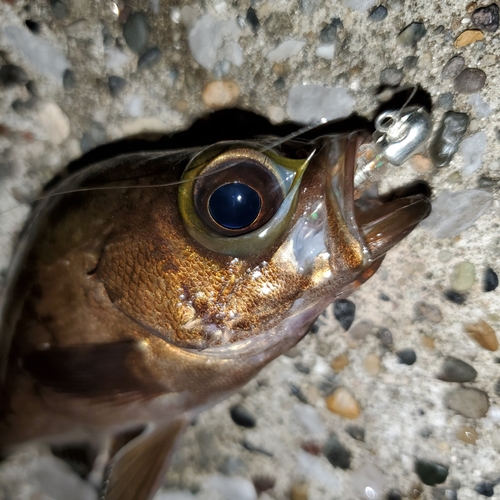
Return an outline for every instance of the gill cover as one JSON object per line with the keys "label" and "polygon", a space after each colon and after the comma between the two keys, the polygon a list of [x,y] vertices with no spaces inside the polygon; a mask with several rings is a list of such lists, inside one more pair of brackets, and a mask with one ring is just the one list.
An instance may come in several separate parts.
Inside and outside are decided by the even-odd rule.
{"label": "gill cover", "polygon": [[178,193],[179,208],[184,225],[191,236],[200,244],[212,251],[237,257],[242,257],[262,252],[274,243],[287,228],[296,206],[300,183],[312,155],[304,159],[289,159],[270,150],[262,152],[262,146],[250,143],[224,142],[204,149],[191,160],[184,171]]}

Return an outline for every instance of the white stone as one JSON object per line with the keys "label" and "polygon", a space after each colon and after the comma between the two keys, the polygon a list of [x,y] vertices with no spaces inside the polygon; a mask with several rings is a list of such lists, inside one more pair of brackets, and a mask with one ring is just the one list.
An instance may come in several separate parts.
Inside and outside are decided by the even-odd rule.
{"label": "white stone", "polygon": [[236,41],[231,41],[222,46],[218,53],[218,57],[227,61],[238,67],[242,65],[244,60],[243,56],[243,52],[241,46]]}
{"label": "white stone", "polygon": [[322,44],[317,47],[316,52],[315,52],[318,57],[326,59],[331,60],[334,58],[335,50],[335,45],[333,44]]}
{"label": "white stone", "polygon": [[32,66],[39,72],[45,75],[57,78],[62,82],[64,72],[71,66],[60,48],[54,46],[39,36],[35,36],[27,29],[14,26],[8,26],[4,28],[4,33],[11,44],[22,53]]}
{"label": "white stone", "polygon": [[132,117],[141,117],[143,114],[143,96],[131,96],[127,99],[126,106],[128,115]]}
{"label": "white stone", "polygon": [[460,145],[459,148],[463,158],[462,174],[466,177],[470,177],[475,172],[482,166],[482,158],[486,148],[487,141],[486,132],[481,131],[463,140]]}
{"label": "white stone", "polygon": [[326,463],[319,457],[314,456],[300,449],[297,454],[297,464],[298,474],[304,476],[314,482],[318,482],[331,491],[342,491],[342,486],[343,482],[341,477],[336,472],[330,464]]}
{"label": "white stone", "polygon": [[219,474],[214,474],[213,476],[209,477],[205,483],[205,486],[209,489],[214,490],[225,500],[257,500],[257,494],[251,481],[242,477],[229,477]]}
{"label": "white stone", "polygon": [[375,465],[367,463],[362,466],[351,474],[351,489],[356,493],[356,498],[373,500],[382,499],[387,487],[387,478],[380,469],[378,469]]}
{"label": "white stone", "polygon": [[205,68],[209,70],[213,69],[216,63],[225,58],[220,52],[224,44],[238,39],[240,35],[240,31],[235,20],[223,21],[218,21],[208,13],[196,22],[189,34],[189,45],[193,56],[197,62]]}
{"label": "white stone", "polygon": [[326,427],[315,408],[313,406],[306,404],[302,404],[296,403],[293,408],[294,413],[300,423],[306,432],[313,437],[322,440],[326,439],[327,435],[327,431]]}
{"label": "white stone", "polygon": [[43,104],[38,113],[38,119],[41,126],[44,130],[46,136],[51,143],[58,145],[62,143],[70,134],[70,123],[68,118],[66,115],[56,103],[52,102],[48,102]]}
{"label": "white stone", "polygon": [[491,170],[495,171],[500,169],[500,161],[496,160],[494,160],[489,164],[488,169]]}
{"label": "white stone", "polygon": [[287,107],[288,114],[292,120],[302,123],[313,123],[321,121],[333,120],[347,117],[352,113],[355,102],[346,89],[341,87],[336,87],[332,88],[319,85],[298,85],[291,89],[288,96]]}
{"label": "white stone", "polygon": [[269,119],[272,123],[282,123],[285,118],[285,113],[283,109],[281,107],[277,106],[269,106],[267,110],[267,112]]}
{"label": "white stone", "polygon": [[443,191],[432,204],[432,211],[429,217],[421,222],[420,226],[431,233],[437,238],[447,238],[456,236],[473,225],[477,219],[487,212],[491,205],[493,200],[492,194],[483,190],[471,189],[457,192]]}
{"label": "white stone", "polygon": [[288,40],[283,42],[274,49],[267,54],[268,60],[272,62],[279,62],[284,61],[289,58],[299,53],[303,48],[306,44],[306,42],[301,40]]}
{"label": "white stone", "polygon": [[371,8],[376,4],[377,0],[344,0],[344,5],[349,8],[357,11],[364,12]]}
{"label": "white stone", "polygon": [[105,60],[106,68],[111,71],[115,72],[119,71],[130,62],[131,58],[128,54],[119,49],[112,47],[105,47]]}
{"label": "white stone", "polygon": [[469,97],[468,102],[473,108],[477,118],[484,118],[488,116],[492,113],[492,110],[488,103],[486,102],[480,94],[474,94]]}

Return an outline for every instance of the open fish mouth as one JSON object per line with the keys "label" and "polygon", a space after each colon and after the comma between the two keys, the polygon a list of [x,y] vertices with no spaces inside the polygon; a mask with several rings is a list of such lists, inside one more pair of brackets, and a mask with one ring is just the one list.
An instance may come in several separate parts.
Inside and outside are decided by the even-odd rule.
{"label": "open fish mouth", "polygon": [[374,196],[362,188],[355,186],[355,176],[358,166],[358,157],[361,146],[369,140],[369,134],[354,133],[341,140],[340,157],[331,174],[331,187],[349,230],[365,247],[370,257],[374,261],[380,258],[404,238],[424,219],[431,213],[431,203],[428,197],[422,194],[418,194],[400,197],[384,203],[377,195]]}

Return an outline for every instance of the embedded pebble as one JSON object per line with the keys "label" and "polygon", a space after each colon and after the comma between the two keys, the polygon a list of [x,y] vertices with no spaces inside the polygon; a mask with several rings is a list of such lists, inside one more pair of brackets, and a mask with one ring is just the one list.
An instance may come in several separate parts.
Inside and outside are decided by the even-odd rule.
{"label": "embedded pebble", "polygon": [[403,71],[397,68],[386,68],[381,72],[380,79],[380,84],[388,86],[397,86],[400,84],[403,77]]}
{"label": "embedded pebble", "polygon": [[478,434],[476,430],[471,427],[465,426],[463,426],[458,430],[456,435],[458,439],[468,444],[476,444],[477,438],[478,438]]}
{"label": "embedded pebble", "polygon": [[407,26],[398,34],[397,38],[397,42],[404,47],[411,47],[416,45],[425,35],[427,31],[423,23],[414,22]]}
{"label": "embedded pebble", "polygon": [[352,438],[358,441],[363,442],[365,441],[365,429],[361,427],[353,425],[345,427],[345,430]]}
{"label": "embedded pebble", "polygon": [[374,6],[376,2],[376,0],[343,0],[344,5],[349,8],[360,12],[364,12],[368,10]]}
{"label": "embedded pebble", "polygon": [[297,54],[303,49],[306,44],[306,42],[302,40],[286,40],[274,49],[267,54],[267,59],[272,62],[280,62],[284,61]]}
{"label": "embedded pebble", "polygon": [[495,351],[499,348],[499,343],[496,334],[494,330],[487,322],[483,320],[479,320],[476,324],[469,324],[465,325],[465,329],[469,336],[479,344],[486,349],[491,351]]}
{"label": "embedded pebble", "polygon": [[476,42],[484,40],[484,34],[479,30],[466,30],[457,37],[454,42],[454,46],[458,49]]}
{"label": "embedded pebble", "polygon": [[418,302],[415,306],[415,311],[416,319],[419,321],[427,320],[431,322],[436,324],[441,322],[443,318],[442,313],[438,306],[431,305],[425,302]]}
{"label": "embedded pebble", "polygon": [[29,78],[25,71],[21,67],[11,64],[5,64],[0,69],[0,85],[5,87],[9,87],[17,85],[23,85],[28,82]]}
{"label": "embedded pebble", "polygon": [[327,430],[316,409],[312,406],[308,404],[295,404],[293,408],[294,413],[300,423],[306,432],[312,437],[323,440],[326,436]]}
{"label": "embedded pebble", "polygon": [[491,441],[493,445],[497,451],[500,451],[500,428],[495,428],[491,433],[490,438],[491,436]]}
{"label": "embedded pebble", "polygon": [[373,322],[369,320],[362,320],[357,323],[351,328],[349,332],[349,336],[354,340],[360,341],[364,340],[371,331],[373,327]]}
{"label": "embedded pebble", "polygon": [[345,331],[348,331],[351,326],[353,322],[355,317],[356,307],[355,303],[350,300],[346,299],[341,299],[334,302],[334,315],[337,320]]}
{"label": "embedded pebble", "polygon": [[130,14],[123,25],[123,35],[127,44],[131,50],[140,55],[145,51],[148,40],[149,32],[149,24],[147,16],[141,12],[135,12]]}
{"label": "embedded pebble", "polygon": [[488,267],[485,271],[483,281],[483,291],[485,292],[489,292],[493,291],[497,288],[499,283],[499,279],[497,274],[492,268]]}
{"label": "embedded pebble", "polygon": [[69,69],[64,72],[63,79],[63,86],[65,90],[70,90],[74,87],[76,82],[75,80],[74,73],[70,70]]}
{"label": "embedded pebble", "polygon": [[63,143],[68,137],[70,133],[70,123],[68,117],[56,103],[52,102],[47,102],[41,106],[38,112],[38,119],[41,126],[45,131],[50,142],[56,145]]}
{"label": "embedded pebble", "polygon": [[262,493],[266,491],[270,490],[274,487],[276,483],[276,479],[274,477],[265,475],[267,476],[254,476],[252,479],[253,484],[258,496]]}
{"label": "embedded pebble", "polygon": [[238,84],[234,81],[230,80],[226,81],[217,80],[219,81],[215,81],[209,82],[203,90],[202,95],[202,100],[206,106],[213,109],[225,107],[230,107],[236,104],[240,94],[240,90]]}
{"label": "embedded pebble", "polygon": [[331,44],[336,41],[337,35],[338,23],[334,20],[323,28],[319,34],[319,39],[321,43],[327,44]]}
{"label": "embedded pebble", "polygon": [[471,20],[473,25],[479,29],[483,31],[492,33],[496,32],[499,26],[499,8],[497,4],[493,3],[487,6],[479,8],[474,11],[471,16]]}
{"label": "embedded pebble", "polygon": [[420,339],[422,346],[423,346],[428,349],[434,349],[435,347],[435,340],[433,337],[426,335],[421,335]]}
{"label": "embedded pebble", "polygon": [[403,61],[403,65],[405,69],[412,69],[417,67],[418,60],[419,60],[418,56],[406,56]]}
{"label": "embedded pebble", "polygon": [[347,355],[345,354],[340,354],[332,360],[331,365],[332,368],[335,373],[340,373],[343,369],[349,365],[349,359]]}
{"label": "embedded pebble", "polygon": [[372,376],[376,376],[380,371],[381,362],[379,357],[376,354],[372,353],[365,358],[364,363],[364,368],[368,374]]}
{"label": "embedded pebble", "polygon": [[455,78],[463,69],[465,65],[465,59],[460,55],[456,55],[449,59],[443,68],[441,74],[441,80],[447,80]]}
{"label": "embedded pebble", "polygon": [[378,296],[379,299],[385,302],[390,302],[390,297],[385,294],[386,293],[380,292]]}
{"label": "embedded pebble", "polygon": [[308,491],[309,487],[308,483],[304,482],[294,482],[292,485],[290,492],[290,500],[308,500]]}
{"label": "embedded pebble", "polygon": [[256,419],[246,408],[239,404],[230,407],[230,415],[232,419],[237,425],[248,428],[252,428],[256,426]]}
{"label": "embedded pebble", "polygon": [[112,76],[108,77],[108,86],[110,93],[112,97],[117,97],[122,93],[125,88],[127,84],[126,80],[120,77],[116,76]]}
{"label": "embedded pebble", "polygon": [[458,292],[465,292],[469,290],[473,285],[475,277],[475,267],[472,263],[468,262],[461,262],[454,266],[453,272],[451,280],[451,288]]}
{"label": "embedded pebble", "polygon": [[205,487],[215,491],[220,495],[223,500],[257,500],[257,495],[253,483],[248,479],[241,477],[229,477],[218,474],[214,474],[205,481]]}
{"label": "embedded pebble", "polygon": [[443,381],[463,383],[473,381],[477,375],[477,371],[470,365],[464,361],[452,356],[447,356],[444,361],[441,371],[437,378]]}
{"label": "embedded pebble", "polygon": [[430,156],[435,166],[440,167],[448,166],[456,152],[469,124],[469,119],[468,114],[449,111],[444,114],[439,127],[430,145]]}
{"label": "embedded pebble", "polygon": [[351,458],[352,454],[340,441],[335,433],[331,433],[323,448],[323,453],[328,460],[333,466],[344,470],[349,468],[351,463]]}
{"label": "embedded pebble", "polygon": [[448,408],[457,412],[467,418],[479,419],[485,417],[489,408],[489,401],[487,393],[481,390],[473,388],[459,387],[449,392],[445,399],[446,404]]}
{"label": "embedded pebble", "polygon": [[377,337],[382,345],[383,346],[387,348],[392,348],[394,342],[393,341],[393,336],[391,332],[388,328],[383,327],[379,329],[377,333]]}
{"label": "embedded pebble", "polygon": [[396,354],[401,364],[412,365],[416,362],[417,358],[416,352],[411,348],[408,348],[397,351]]}
{"label": "embedded pebble", "polygon": [[258,18],[257,14],[254,8],[253,7],[249,7],[246,14],[246,20],[250,25],[255,35],[258,31],[260,27],[260,22]]}
{"label": "embedded pebble", "polygon": [[298,85],[289,90],[287,105],[287,111],[290,118],[294,121],[307,124],[317,122],[323,119],[330,120],[334,120],[347,117],[352,113],[355,102],[346,89],[341,87],[337,87],[331,88],[320,85]]}
{"label": "embedded pebble", "polygon": [[492,497],[494,494],[494,484],[488,481],[485,481],[478,484],[474,487],[474,491],[475,491],[479,494],[486,497]]}
{"label": "embedded pebble", "polygon": [[487,139],[485,132],[481,131],[463,140],[459,147],[461,153],[463,158],[462,174],[466,177],[472,176],[482,165],[482,158],[486,149]]}
{"label": "embedded pebble", "polygon": [[411,157],[409,161],[411,166],[416,172],[420,173],[424,173],[429,172],[432,168],[432,163],[430,159],[420,154],[416,154]]}
{"label": "embedded pebble", "polygon": [[467,296],[463,293],[458,292],[454,290],[448,290],[444,292],[444,294],[445,298],[450,301],[454,303],[459,305],[463,305],[465,303]]}
{"label": "embedded pebble", "polygon": [[485,118],[489,116],[492,112],[492,110],[488,103],[484,100],[480,94],[474,94],[469,97],[467,102],[471,105],[477,118]]}
{"label": "embedded pebble", "polygon": [[35,69],[46,76],[54,77],[62,81],[64,72],[71,66],[60,48],[54,46],[40,37],[32,34],[29,30],[12,26],[8,26],[4,28],[4,32],[10,43],[24,55]]}
{"label": "embedded pebble", "polygon": [[447,478],[449,469],[448,467],[436,462],[428,460],[422,459],[417,459],[415,466],[415,471],[423,483],[427,485],[432,486],[445,482]]}
{"label": "embedded pebble", "polygon": [[355,419],[359,417],[361,410],[358,402],[347,388],[343,387],[338,387],[331,395],[326,398],[326,403],[327,407],[330,411],[348,419]]}
{"label": "embedded pebble", "polygon": [[432,203],[432,211],[429,217],[420,223],[421,227],[433,234],[434,237],[439,239],[448,238],[456,236],[470,227],[483,215],[489,210],[493,200],[492,194],[482,190],[471,189],[455,192],[451,192],[446,190],[440,193]]}
{"label": "embedded pebble", "polygon": [[139,68],[148,68],[154,66],[160,59],[162,55],[162,51],[157,47],[152,47],[142,54],[139,58],[137,64]]}
{"label": "embedded pebble", "polygon": [[379,5],[373,9],[370,13],[368,17],[369,20],[375,22],[379,22],[383,20],[387,17],[388,12],[386,7],[382,5]]}
{"label": "embedded pebble", "polygon": [[449,111],[452,109],[453,105],[454,97],[452,93],[450,92],[449,92],[439,95],[437,102],[437,106],[445,110],[445,111]]}
{"label": "embedded pebble", "polygon": [[[192,54],[196,61],[207,70],[212,70],[215,66],[217,62],[225,58],[220,52],[224,49],[224,45],[232,42],[236,42],[240,35],[240,30],[235,20],[219,21],[214,18],[208,13],[196,21],[189,34],[189,46]],[[233,52],[234,48],[228,51]]]}
{"label": "embedded pebble", "polygon": [[500,377],[496,382],[494,386],[494,391],[497,396],[500,396]]}
{"label": "embedded pebble", "polygon": [[445,263],[449,262],[453,256],[453,253],[447,250],[442,250],[438,253],[437,257],[440,262]]}
{"label": "embedded pebble", "polygon": [[454,80],[454,87],[457,92],[465,94],[472,94],[479,91],[484,87],[486,80],[486,74],[481,69],[475,68],[465,68]]}
{"label": "embedded pebble", "polygon": [[317,47],[315,54],[319,57],[324,59],[331,60],[334,58],[335,50],[335,45],[333,44],[322,44]]}

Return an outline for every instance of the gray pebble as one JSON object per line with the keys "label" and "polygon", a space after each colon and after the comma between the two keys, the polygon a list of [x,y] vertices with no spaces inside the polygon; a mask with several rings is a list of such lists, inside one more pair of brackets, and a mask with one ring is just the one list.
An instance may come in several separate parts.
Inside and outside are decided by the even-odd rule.
{"label": "gray pebble", "polygon": [[399,44],[405,47],[410,47],[414,46],[424,37],[426,33],[426,29],[423,23],[414,22],[404,28],[398,35],[397,40]]}
{"label": "gray pebble", "polygon": [[260,22],[258,18],[257,14],[254,8],[253,7],[249,7],[246,14],[246,20],[250,25],[255,35],[258,31],[260,27]]}
{"label": "gray pebble", "polygon": [[462,141],[459,147],[463,159],[462,174],[465,177],[469,177],[475,173],[482,165],[483,156],[486,150],[487,142],[487,137],[485,131],[480,131],[468,137]]}
{"label": "gray pebble", "polygon": [[458,75],[463,69],[465,65],[465,60],[460,54],[451,58],[446,64],[443,68],[441,74],[441,80],[449,80],[454,78],[458,76]]}
{"label": "gray pebble", "polygon": [[148,39],[149,31],[149,25],[147,16],[141,12],[136,12],[131,14],[130,14],[123,26],[123,35],[129,48],[138,54],[142,54],[145,50]]}
{"label": "gray pebble", "polygon": [[353,322],[355,317],[356,307],[355,303],[348,299],[338,299],[334,304],[334,315],[341,325],[345,331],[349,330]]}
{"label": "gray pebble", "polygon": [[453,106],[454,98],[453,94],[451,92],[447,92],[440,95],[437,100],[437,106],[445,110],[445,111],[449,111],[451,110]]}
{"label": "gray pebble", "polygon": [[69,9],[65,3],[58,0],[51,0],[50,2],[52,9],[54,15],[57,19],[62,20],[68,17],[69,13]]}
{"label": "gray pebble", "polygon": [[455,77],[454,82],[454,87],[457,92],[465,94],[472,94],[479,91],[484,87],[486,80],[486,74],[481,69],[475,68],[465,68],[459,75]]}
{"label": "gray pebble", "polygon": [[391,332],[388,328],[383,327],[379,329],[377,333],[377,337],[382,345],[383,346],[387,348],[391,348],[394,344],[393,340],[393,336]]}
{"label": "gray pebble", "polygon": [[453,157],[456,153],[469,124],[469,119],[468,114],[451,111],[447,111],[444,115],[437,131],[430,145],[430,156],[435,166],[440,167],[444,167],[449,165]]}
{"label": "gray pebble", "polygon": [[22,85],[28,83],[29,78],[25,71],[21,67],[14,65],[10,64],[6,64],[0,68],[0,85],[3,85],[5,87],[9,87],[17,85]]}
{"label": "gray pebble", "polygon": [[458,498],[457,492],[453,489],[444,487],[438,487],[433,489],[433,500],[457,500]]}
{"label": "gray pebble", "polygon": [[365,339],[368,334],[369,334],[373,327],[373,322],[369,320],[362,320],[355,324],[349,331],[349,335],[352,339],[361,341]]}
{"label": "gray pebble", "polygon": [[499,279],[497,274],[492,268],[488,267],[485,272],[483,282],[483,291],[485,292],[489,292],[493,291],[497,288],[499,283]]}
{"label": "gray pebble", "polygon": [[149,49],[143,54],[142,54],[138,60],[138,68],[148,68],[154,66],[160,59],[162,55],[161,50],[157,47],[153,47]]}
{"label": "gray pebble", "polygon": [[492,191],[496,190],[496,189],[499,185],[499,180],[494,178],[482,175],[478,180],[477,183],[477,188]]}
{"label": "gray pebble", "polygon": [[337,23],[336,23],[332,21],[332,22],[328,24],[323,28],[322,29],[319,35],[319,41],[324,44],[330,44],[334,42],[335,42],[337,35]]}
{"label": "gray pebble", "polygon": [[473,419],[483,418],[487,414],[489,407],[489,401],[487,393],[479,389],[460,387],[449,392],[446,398],[446,404],[448,408],[455,411],[468,418],[475,418]]}
{"label": "gray pebble", "polygon": [[74,73],[69,69],[68,69],[64,72],[63,77],[63,85],[65,90],[69,90],[75,87],[75,82]]}
{"label": "gray pebble", "polygon": [[239,404],[236,404],[230,408],[230,414],[232,419],[237,425],[248,428],[252,428],[256,426],[256,419],[246,408]]}
{"label": "gray pebble", "polygon": [[416,352],[411,348],[408,348],[397,351],[396,354],[401,364],[402,363],[408,365],[412,365],[416,362],[417,358]]}
{"label": "gray pebble", "polygon": [[32,20],[28,19],[24,21],[26,26],[33,34],[39,34],[41,29],[40,24]]}
{"label": "gray pebble", "polygon": [[494,2],[488,6],[479,8],[474,11],[471,17],[472,24],[477,28],[483,31],[492,33],[497,31],[499,24],[499,8]]}
{"label": "gray pebble", "polygon": [[474,489],[477,493],[483,496],[488,497],[493,497],[494,493],[494,488],[495,484],[489,481],[483,481],[475,486]]}
{"label": "gray pebble", "polygon": [[108,79],[108,85],[110,93],[112,97],[116,97],[123,91],[126,86],[127,82],[126,80],[120,77],[116,76],[110,76]]}
{"label": "gray pebble", "polygon": [[437,238],[447,238],[456,236],[470,227],[485,213],[489,210],[493,200],[492,194],[484,190],[472,189],[456,192],[452,192],[445,190],[439,194],[432,204],[432,210],[431,215],[420,224],[420,227],[432,233]]}
{"label": "gray pebble", "polygon": [[384,5],[379,5],[374,8],[370,13],[368,17],[369,20],[375,22],[379,22],[383,20],[387,17],[388,13],[387,9]]}
{"label": "gray pebble", "polygon": [[351,425],[345,428],[346,432],[354,439],[358,441],[363,442],[365,441],[365,429],[362,427],[354,425]]}
{"label": "gray pebble", "polygon": [[416,68],[418,61],[418,56],[406,56],[403,61],[403,65],[405,69],[411,69]]}
{"label": "gray pebble", "polygon": [[380,79],[380,85],[394,86],[395,87],[399,85],[403,77],[403,71],[397,68],[386,68],[381,72]]}
{"label": "gray pebble", "polygon": [[431,305],[425,302],[418,302],[415,306],[415,313],[417,321],[427,320],[431,322],[436,324],[441,322],[443,318],[442,313],[438,306]]}
{"label": "gray pebble", "polygon": [[107,136],[105,128],[101,124],[97,123],[92,123],[90,127],[89,131],[83,133],[80,142],[80,146],[83,153],[87,152],[99,145],[103,144],[107,140]]}
{"label": "gray pebble", "polygon": [[445,482],[448,475],[449,468],[439,463],[433,461],[421,459],[417,459],[415,466],[415,471],[420,478],[423,483],[427,485],[433,486]]}
{"label": "gray pebble", "polygon": [[444,361],[441,371],[437,378],[443,381],[463,383],[473,381],[477,375],[477,371],[469,364],[453,356],[447,356]]}

